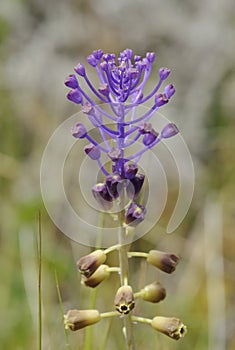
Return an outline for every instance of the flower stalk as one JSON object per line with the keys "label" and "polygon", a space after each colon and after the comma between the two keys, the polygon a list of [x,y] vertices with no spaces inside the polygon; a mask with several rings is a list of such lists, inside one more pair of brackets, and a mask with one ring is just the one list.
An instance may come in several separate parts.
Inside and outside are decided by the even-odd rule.
{"label": "flower stalk", "polygon": [[[128,252],[128,246],[126,243],[126,227],[124,223],[125,221],[125,210],[120,210],[118,214],[119,226],[119,245],[120,243],[119,254],[120,276],[120,282],[121,286],[128,286],[129,280],[129,275]],[[128,350],[135,350],[135,347],[133,331],[131,317],[129,313],[126,315],[124,315],[123,320],[123,333],[125,338],[126,348]]]}
{"label": "flower stalk", "polygon": [[[163,86],[170,73],[170,69],[163,67],[159,69],[158,74],[159,79],[156,85],[148,95],[144,97],[144,89],[150,75],[155,58],[154,52],[148,52],[144,58],[134,56],[131,49],[124,50],[116,60],[115,54],[104,54],[100,48],[87,57],[88,64],[95,68],[100,81],[97,87],[93,85],[88,76],[84,65],[80,63],[73,69],[79,78],[84,80],[94,97],[109,105],[111,112],[107,112],[92,99],[81,87],[75,74],[70,74],[64,84],[71,89],[67,95],[69,100],[81,106],[84,115],[99,132],[103,145],[99,144],[89,133],[81,122],[77,122],[71,129],[72,136],[78,139],[84,139],[89,142],[84,148],[85,154],[92,160],[97,162],[100,170],[103,174],[103,181],[93,185],[91,190],[94,198],[103,211],[110,214],[111,218],[117,217],[118,227],[118,244],[104,249],[98,249],[79,259],[77,265],[84,287],[98,288],[103,281],[108,278],[111,272],[118,272],[120,276],[120,286],[116,292],[113,305],[117,310],[100,313],[94,306],[89,310],[69,310],[65,317],[65,329],[77,330],[94,324],[107,317],[122,316],[124,337],[126,350],[135,350],[135,344],[132,323],[139,322],[149,324],[155,329],[177,340],[184,336],[186,328],[179,319],[157,316],[152,319],[131,315],[135,305],[135,298],[141,298],[146,302],[158,303],[166,297],[166,289],[157,281],[142,288],[139,292],[133,293],[129,273],[129,258],[141,257],[145,259],[147,263],[169,274],[174,271],[179,259],[177,255],[154,250],[147,252],[129,252],[130,244],[126,237],[134,233],[134,228],[144,221],[147,211],[139,198],[145,179],[145,175],[138,172],[138,162],[145,153],[157,145],[164,139],[174,137],[179,131],[176,125],[172,123],[165,125],[162,130],[155,130],[149,121],[158,109],[167,104],[175,92],[174,86],[170,84]],[[105,264],[108,253],[117,250],[120,263],[118,267],[110,267]],[[152,106],[142,116],[136,115],[137,107],[153,98]],[[140,149],[134,153],[127,155],[126,150],[138,141],[141,145]],[[111,128],[102,121],[106,118],[116,126]],[[112,206],[119,209],[116,217],[111,211]],[[107,161],[103,161],[102,154],[106,157]]]}

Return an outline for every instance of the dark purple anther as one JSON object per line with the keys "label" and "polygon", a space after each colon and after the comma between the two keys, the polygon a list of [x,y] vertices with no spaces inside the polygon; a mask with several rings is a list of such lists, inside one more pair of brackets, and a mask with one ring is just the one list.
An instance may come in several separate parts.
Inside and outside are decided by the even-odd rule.
{"label": "dark purple anther", "polygon": [[104,210],[110,210],[112,207],[112,202],[113,198],[110,195],[108,191],[107,186],[105,183],[99,183],[94,186],[93,185],[92,192],[94,197],[100,205]]}
{"label": "dark purple anther", "polygon": [[164,90],[164,92],[168,99],[169,99],[174,95],[175,91],[175,89],[173,85],[171,84],[170,84],[166,86]]}
{"label": "dark purple anther", "polygon": [[166,95],[164,94],[157,94],[155,98],[155,103],[157,107],[159,107],[166,104],[169,101]]}
{"label": "dark purple anther", "polygon": [[165,80],[169,75],[171,71],[169,71],[171,70],[165,67],[163,67],[159,69],[159,75],[161,79],[161,80]]}
{"label": "dark purple anther", "polygon": [[124,185],[123,180],[120,175],[116,174],[111,174],[106,177],[106,183],[108,191],[111,196],[111,197],[115,198],[115,199],[119,197],[123,189]]}
{"label": "dark purple anther", "polygon": [[71,132],[74,137],[77,138],[83,138],[87,135],[87,131],[85,127],[82,123],[78,123],[76,124],[71,128]]}
{"label": "dark purple anther", "polygon": [[82,101],[82,96],[79,90],[77,89],[73,89],[72,91],[71,89],[67,95],[67,98],[71,101],[77,104],[80,104]]}
{"label": "dark purple anther", "polygon": [[125,163],[124,166],[124,175],[126,179],[133,179],[137,173],[138,171],[138,166],[137,168],[136,164],[132,163]]}
{"label": "dark purple anther", "polygon": [[139,224],[140,222],[144,220],[146,212],[146,208],[143,206],[134,202],[132,202],[128,209],[126,213],[125,220],[126,224],[127,224],[131,226],[135,226]]}
{"label": "dark purple anther", "polygon": [[155,141],[159,134],[158,134],[153,128],[150,132],[145,134],[143,138],[143,144],[146,146],[150,145],[151,143]]}
{"label": "dark purple anther", "polygon": [[98,62],[98,61],[92,53],[91,56],[90,54],[87,58],[87,61],[90,65],[94,67],[97,66]]}
{"label": "dark purple anther", "polygon": [[75,72],[79,75],[84,77],[85,75],[86,74],[84,65],[80,63],[78,63],[78,65],[74,67]]}
{"label": "dark purple anther", "polygon": [[174,123],[170,123],[168,124],[162,129],[161,133],[161,137],[164,138],[169,138],[179,133],[179,131],[177,127]]}
{"label": "dark purple anther", "polygon": [[66,80],[65,81],[65,85],[70,88],[74,89],[78,88],[79,84],[78,86],[78,82],[76,76],[74,74],[70,74]]}
{"label": "dark purple anther", "polygon": [[92,144],[89,144],[85,146],[84,149],[85,152],[91,159],[96,160],[100,158],[101,152],[100,154],[100,149],[96,146]]}

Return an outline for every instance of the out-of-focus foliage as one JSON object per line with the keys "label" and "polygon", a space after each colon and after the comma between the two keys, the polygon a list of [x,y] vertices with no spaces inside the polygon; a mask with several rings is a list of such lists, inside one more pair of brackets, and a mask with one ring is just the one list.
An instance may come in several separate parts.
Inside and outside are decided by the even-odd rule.
{"label": "out-of-focus foliage", "polygon": [[[78,62],[95,49],[100,48],[108,52],[119,52],[129,46],[137,55],[154,50],[157,54],[156,69],[165,64],[172,69],[172,79],[178,91],[170,106],[164,109],[164,114],[178,125],[191,151],[196,171],[195,194],[189,214],[179,229],[171,236],[165,235],[165,228],[175,202],[177,192],[172,189],[165,212],[158,225],[140,241],[135,242],[136,249],[143,250],[157,248],[178,253],[183,257],[172,278],[158,274],[168,291],[168,298],[157,307],[140,303],[136,304],[142,316],[177,315],[188,325],[188,335],[178,343],[155,333],[147,326],[139,324],[135,326],[137,349],[159,349],[232,350],[235,346],[234,338],[235,326],[234,273],[235,269],[234,246],[235,188],[234,143],[235,79],[235,4],[233,0],[226,0],[222,2],[204,1],[159,1],[49,0],[3,0],[0,4],[0,184],[1,188],[0,207],[0,258],[1,268],[0,307],[1,311],[0,328],[0,348],[12,350],[36,349],[37,339],[37,288],[35,236],[37,229],[36,217],[38,210],[42,210],[43,244],[43,349],[66,349],[54,274],[57,269],[65,309],[73,307],[88,308],[90,291],[81,286],[75,264],[77,258],[87,253],[89,249],[72,242],[56,229],[44,210],[40,192],[39,175],[41,157],[49,137],[56,127],[66,118],[77,111],[76,107],[66,101],[63,83],[65,77]],[[97,339],[109,332],[107,349],[122,349],[121,322],[116,319],[111,322],[105,320],[94,326],[94,343],[92,349],[100,349]],[[108,279],[97,288],[97,307],[103,311],[112,309],[114,284],[118,285],[117,275]],[[138,259],[131,261],[132,279],[137,289],[156,278],[156,271],[149,269],[146,277],[145,267]],[[72,349],[83,349],[84,331],[69,336]],[[116,257],[114,253],[110,258],[114,264]]]}

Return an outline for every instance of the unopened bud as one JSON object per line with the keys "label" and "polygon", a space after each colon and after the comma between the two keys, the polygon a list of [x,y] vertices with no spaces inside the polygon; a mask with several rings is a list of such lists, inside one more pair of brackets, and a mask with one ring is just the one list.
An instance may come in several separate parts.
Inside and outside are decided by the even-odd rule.
{"label": "unopened bud", "polygon": [[143,143],[146,147],[147,146],[154,142],[158,136],[159,135],[153,128],[152,131],[148,133],[145,134],[143,138]]}
{"label": "unopened bud", "polygon": [[106,184],[108,191],[110,195],[111,196],[116,199],[117,198],[118,198],[122,191],[124,186],[123,180],[119,174],[111,174],[106,177]]}
{"label": "unopened bud", "polygon": [[132,178],[126,188],[126,192],[128,197],[134,199],[136,199],[140,193],[141,190],[144,182],[145,176],[146,175],[141,174],[137,174],[133,179]]}
{"label": "unopened bud", "polygon": [[143,206],[134,202],[132,202],[129,207],[126,213],[125,219],[125,223],[131,226],[135,226],[144,220],[146,212],[146,208]]}
{"label": "unopened bud", "polygon": [[166,296],[166,292],[165,288],[158,282],[156,281],[146,286],[140,291],[142,299],[150,302],[157,303],[164,299]]}
{"label": "unopened bud", "polygon": [[77,123],[71,128],[71,131],[72,135],[76,138],[83,138],[87,135],[87,131],[85,127],[82,123]]}
{"label": "unopened bud", "polygon": [[86,286],[94,288],[99,285],[102,281],[109,277],[110,273],[108,270],[110,266],[102,264],[104,265],[100,265],[96,271],[89,277],[82,275],[82,281],[81,279],[82,284],[86,285]]}
{"label": "unopened bud", "polygon": [[77,267],[81,274],[88,278],[97,270],[100,265],[104,263],[106,259],[106,255],[103,250],[96,250],[91,253],[85,256],[80,258],[77,262]]}
{"label": "unopened bud", "polygon": [[91,143],[87,145],[84,148],[85,153],[93,160],[96,160],[100,158],[101,153],[99,148]]}
{"label": "unopened bud", "polygon": [[110,91],[109,89],[109,85],[107,84],[100,84],[98,91],[103,94],[103,95],[108,96]]}
{"label": "unopened bud", "polygon": [[123,314],[127,314],[134,308],[134,304],[135,305],[133,292],[131,286],[127,285],[123,286],[121,286],[118,290],[115,297],[114,302],[115,306],[117,311]]}
{"label": "unopened bud", "polygon": [[75,331],[83,328],[87,326],[92,325],[100,321],[101,317],[100,318],[100,313],[96,310],[79,310],[73,309],[75,310],[69,310],[65,316],[64,314],[64,321],[65,329],[69,329],[73,331]]}
{"label": "unopened bud", "polygon": [[148,255],[147,260],[148,263],[154,266],[167,273],[172,273],[175,269],[179,259],[179,257],[174,254],[172,254],[156,250],[151,250]]}
{"label": "unopened bud", "polygon": [[129,163],[129,162],[124,164],[124,174],[126,179],[133,179],[137,173],[138,171],[138,167],[133,163]]}
{"label": "unopened bud", "polygon": [[75,72],[79,75],[81,76],[85,76],[86,72],[85,74],[85,68],[83,64],[79,63],[78,64],[76,67],[74,67]]}
{"label": "unopened bud", "polygon": [[99,183],[94,186],[93,185],[92,192],[94,197],[101,207],[105,210],[109,210],[111,209],[113,204],[112,201],[113,199],[109,193],[107,185],[104,183]]}
{"label": "unopened bud", "polygon": [[71,101],[77,104],[83,103],[82,102],[82,96],[79,90],[77,89],[72,89],[74,90],[70,90],[67,95],[67,98]]}
{"label": "unopened bud", "polygon": [[156,330],[168,336],[173,339],[178,340],[183,337],[184,337],[187,332],[187,328],[178,318],[174,318],[157,316],[152,319],[151,326]]}
{"label": "unopened bud", "polygon": [[177,127],[174,123],[170,123],[168,124],[162,129],[161,133],[161,137],[164,138],[169,138],[173,136],[174,136],[179,133],[179,131]]}

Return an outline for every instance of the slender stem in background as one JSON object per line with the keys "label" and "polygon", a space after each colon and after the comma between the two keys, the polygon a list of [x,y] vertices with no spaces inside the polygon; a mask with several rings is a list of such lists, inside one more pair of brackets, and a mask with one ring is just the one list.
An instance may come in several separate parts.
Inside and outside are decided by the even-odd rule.
{"label": "slender stem in background", "polygon": [[[93,349],[93,327],[88,327],[86,328],[84,346],[84,350],[89,350]],[[105,222],[105,217],[103,213],[100,213],[99,222],[99,231],[97,235],[96,242],[96,247],[101,247],[102,243],[102,235]],[[97,293],[97,289],[96,288],[90,291],[89,306],[90,309],[95,309]]]}
{"label": "slender stem in background", "polygon": [[[120,246],[119,251],[120,275],[120,280],[121,286],[126,285],[128,285],[129,274],[128,267],[128,245],[124,243],[126,243],[126,229],[124,225],[125,215],[125,209],[121,209],[118,214],[119,232],[119,242]],[[131,315],[129,314],[123,316],[124,330],[124,335],[126,343],[126,349],[129,350],[134,350],[135,346],[133,334],[132,325]]]}
{"label": "slender stem in background", "polygon": [[37,253],[38,273],[38,350],[41,350],[42,348],[42,301],[41,282],[41,277],[42,273],[41,269],[41,265],[42,259],[41,261],[42,249],[42,241],[41,222],[41,213],[39,209],[38,214],[38,228],[37,247]]}
{"label": "slender stem in background", "polygon": [[[61,314],[62,316],[62,320],[64,317],[64,313],[62,299],[59,286],[58,278],[56,270],[55,271],[55,278],[57,291],[60,307]],[[64,328],[64,332],[66,341],[66,346],[68,350],[71,350],[70,343],[69,345],[68,333],[65,327],[62,328]]]}

